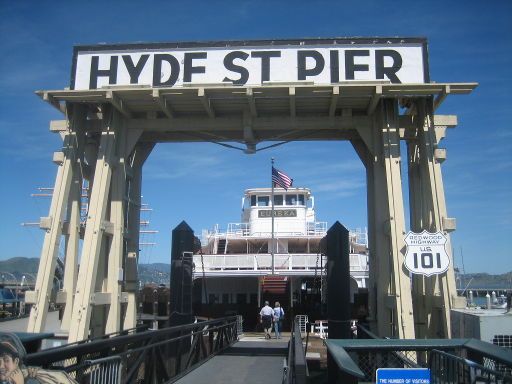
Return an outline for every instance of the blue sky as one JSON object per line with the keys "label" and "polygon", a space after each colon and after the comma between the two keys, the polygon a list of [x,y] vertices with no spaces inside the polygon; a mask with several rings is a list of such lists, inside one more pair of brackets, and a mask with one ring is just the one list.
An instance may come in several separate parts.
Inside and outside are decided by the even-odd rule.
{"label": "blue sky", "polygon": [[[0,109],[0,196],[3,202],[0,225],[1,259],[17,256],[38,257],[44,234],[38,229],[21,227],[19,223],[47,215],[49,199],[30,198],[36,187],[53,187],[56,168],[51,161],[52,153],[60,148],[60,139],[48,131],[50,120],[63,118],[58,112],[35,96],[33,91],[40,89],[62,89],[69,85],[73,44],[217,40],[360,36],[419,36],[428,38],[431,80],[438,82],[479,82],[479,87],[470,96],[449,96],[437,113],[459,115],[459,127],[449,131],[444,143],[449,157],[443,167],[449,217],[457,217],[457,231],[452,235],[456,265],[461,266],[461,249],[467,272],[501,273],[512,270],[512,137],[510,97],[512,58],[512,3],[505,1],[484,2],[476,1],[421,1],[402,3],[375,1],[191,1],[187,2],[97,1],[12,2],[0,0]],[[212,144],[158,144],[145,166],[143,196],[154,210],[144,215],[160,233],[145,240],[158,243],[141,253],[141,262],[169,262],[171,230],[184,218],[199,236],[202,229],[240,221],[240,199],[245,188],[269,186],[270,157],[275,157],[277,166],[292,176],[297,186],[310,187],[316,196],[317,218],[330,224],[338,219],[349,228],[366,227],[366,200],[364,168],[347,142],[321,142],[317,143],[292,143],[251,156]]]}

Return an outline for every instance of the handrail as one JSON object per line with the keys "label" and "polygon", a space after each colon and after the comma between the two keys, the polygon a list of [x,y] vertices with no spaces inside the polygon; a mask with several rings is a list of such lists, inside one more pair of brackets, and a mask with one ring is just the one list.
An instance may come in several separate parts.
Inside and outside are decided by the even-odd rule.
{"label": "handrail", "polygon": [[105,372],[118,378],[123,383],[130,383],[140,380],[144,382],[173,382],[186,374],[212,356],[221,352],[238,340],[237,333],[237,316],[231,316],[224,318],[165,328],[158,330],[150,330],[140,333],[97,340],[77,345],[65,346],[28,355],[24,360],[25,365],[41,366],[47,369],[58,369],[67,372],[75,377],[78,382],[92,382],[93,374],[98,378]]}
{"label": "handrail", "polygon": [[[143,325],[115,332],[109,333],[91,338],[70,343],[64,345],[68,347],[74,345],[79,345],[92,342],[98,340],[103,340],[123,335],[128,335],[143,332],[149,329],[149,324],[143,324]],[[59,346],[48,348],[44,350],[47,351],[56,348],[63,348],[60,344]]]}
{"label": "handrail", "polygon": [[158,340],[172,340],[171,335],[178,333],[187,332],[199,327],[211,326],[210,330],[219,324],[224,325],[236,324],[236,316],[231,316],[225,318],[165,328],[157,330],[150,330],[129,335],[122,335],[107,339],[100,339],[80,344],[66,345],[33,353],[26,356],[25,361],[26,365],[35,365],[44,366],[54,362],[64,360],[72,356],[79,356],[95,352],[107,350],[114,350],[118,347],[120,348],[132,343],[148,341],[151,339]]}
{"label": "handrail", "polygon": [[305,384],[309,375],[305,353],[305,350],[303,345],[299,323],[294,320],[288,349],[288,354],[287,369],[284,383],[289,384]]}
{"label": "handrail", "polygon": [[431,349],[429,357],[428,365],[431,371],[431,375],[435,383],[450,383],[456,380],[467,382],[472,384],[477,382],[479,383],[484,382],[491,383],[498,382],[498,379],[504,380],[501,382],[512,382],[512,376],[505,373],[494,370],[467,359],[442,351],[435,349]]}
{"label": "handrail", "polygon": [[457,353],[466,354],[476,362],[485,361],[504,366],[507,370],[512,368],[512,351],[499,346],[474,339],[337,339],[330,339],[325,342],[328,350],[337,366],[340,373],[345,375],[344,379],[347,383],[352,382],[364,375],[366,380],[371,380],[376,368],[397,367],[393,364],[410,367],[417,366],[426,366],[430,354],[435,350],[455,351]]}

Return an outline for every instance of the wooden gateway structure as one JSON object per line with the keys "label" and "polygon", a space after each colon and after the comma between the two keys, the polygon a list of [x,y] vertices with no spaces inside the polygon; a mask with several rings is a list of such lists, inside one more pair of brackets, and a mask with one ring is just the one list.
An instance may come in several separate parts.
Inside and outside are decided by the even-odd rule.
{"label": "wooden gateway structure", "polygon": [[[66,119],[50,122],[50,131],[59,133],[63,140],[62,150],[54,153],[57,173],[49,215],[40,220],[45,233],[35,291],[27,292],[26,301],[32,304],[28,331],[39,332],[44,329],[60,242],[65,241],[64,284],[56,299],[64,306],[61,328],[68,333],[70,342],[134,327],[136,323],[137,262],[139,245],[141,183],[143,165],[157,142],[193,142],[242,143],[246,153],[254,153],[262,142],[286,142],[298,140],[349,140],[366,168],[370,265],[370,319],[373,330],[381,336],[408,338],[450,337],[450,308],[465,306],[457,296],[452,262],[446,273],[428,276],[411,275],[403,265],[406,229],[401,161],[407,161],[411,230],[448,233],[455,229],[455,220],[447,216],[441,169],[447,153],[440,145],[447,129],[458,124],[454,115],[435,115],[435,111],[448,95],[470,94],[477,83],[434,83],[429,78],[426,39],[394,38],[348,39],[329,39],[79,46],[75,48],[70,89],[36,92],[46,101],[63,113]],[[87,214],[81,219],[81,205],[86,204]],[[407,153],[401,153],[401,141],[407,144]],[[87,186],[87,196],[81,196],[82,185]],[[452,255],[448,239],[447,252]]]}

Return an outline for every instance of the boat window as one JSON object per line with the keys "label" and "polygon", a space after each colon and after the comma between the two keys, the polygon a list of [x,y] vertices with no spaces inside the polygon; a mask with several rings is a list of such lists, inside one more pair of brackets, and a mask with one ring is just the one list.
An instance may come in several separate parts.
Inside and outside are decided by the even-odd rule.
{"label": "boat window", "polygon": [[305,205],[305,199],[303,194],[299,194],[298,197],[298,205]]}
{"label": "boat window", "polygon": [[296,205],[297,200],[297,196],[295,195],[286,195],[286,205]]}
{"label": "boat window", "polygon": [[209,295],[209,303],[211,304],[220,302],[219,301],[219,295],[211,293]]}
{"label": "boat window", "polygon": [[257,196],[253,195],[251,197],[251,206],[256,206],[256,197]]}
{"label": "boat window", "polygon": [[247,298],[245,293],[240,294],[239,292],[237,295],[237,304],[247,304]]}
{"label": "boat window", "polygon": [[257,199],[257,205],[260,206],[269,206],[269,196],[258,196]]}
{"label": "boat window", "polygon": [[274,205],[277,206],[282,206],[283,204],[283,195],[274,195]]}

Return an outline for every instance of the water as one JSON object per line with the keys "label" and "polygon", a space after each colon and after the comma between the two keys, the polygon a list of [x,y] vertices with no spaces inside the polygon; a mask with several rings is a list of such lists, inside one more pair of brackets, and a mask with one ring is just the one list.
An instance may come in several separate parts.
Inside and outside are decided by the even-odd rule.
{"label": "water", "polygon": [[[484,307],[486,307],[487,303],[486,299],[485,294],[482,296],[478,296],[474,295],[473,299],[473,303],[477,306]],[[467,297],[468,301],[469,299],[469,295],[465,297]],[[491,304],[492,302],[492,296],[491,298]],[[488,293],[491,294],[491,292]]]}

